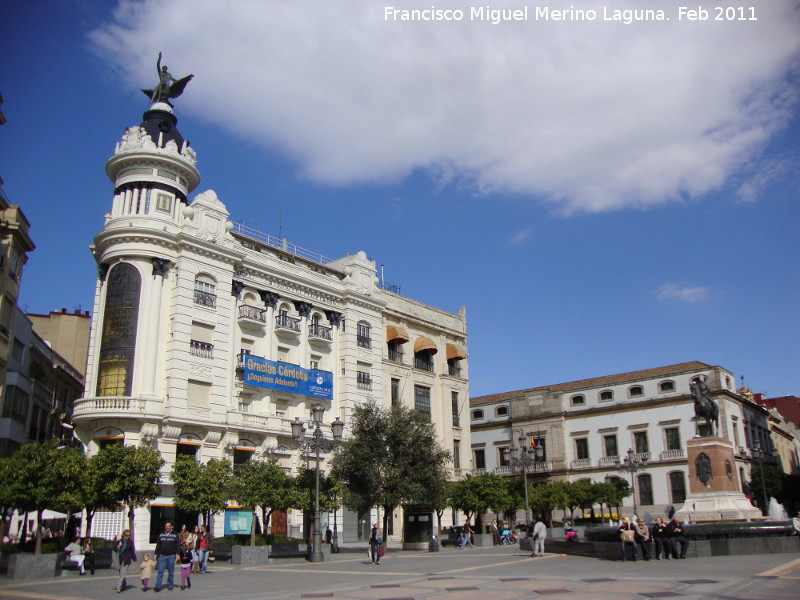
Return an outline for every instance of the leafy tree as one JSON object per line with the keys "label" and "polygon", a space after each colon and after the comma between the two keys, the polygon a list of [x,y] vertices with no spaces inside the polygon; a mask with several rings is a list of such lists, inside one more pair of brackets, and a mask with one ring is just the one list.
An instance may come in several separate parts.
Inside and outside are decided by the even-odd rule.
{"label": "leafy tree", "polygon": [[442,448],[429,418],[402,405],[385,410],[371,402],[355,408],[351,425],[351,437],[344,442],[334,457],[332,473],[346,485],[345,503],[360,515],[366,513],[375,505],[382,507],[384,532],[388,526],[388,517],[398,505],[415,502],[433,503],[438,483],[447,479],[447,466],[451,454]]}
{"label": "leafy tree", "polygon": [[766,514],[769,507],[769,500],[771,497],[780,498],[784,487],[784,476],[782,470],[778,466],[770,464],[762,464],[751,467],[750,480],[749,484],[751,493],[758,501],[758,503]]}
{"label": "leafy tree", "polygon": [[453,482],[449,482],[445,480],[437,481],[435,486],[429,490],[429,502],[437,517],[437,533],[441,531],[442,527],[441,522],[444,510],[450,506],[451,502]]}
{"label": "leafy tree", "polygon": [[591,505],[595,502],[596,496],[596,492],[591,481],[579,480],[579,481],[568,483],[566,487],[566,497],[563,506],[569,510],[570,519],[572,519],[576,508],[583,508]]}
{"label": "leafy tree", "polygon": [[96,465],[97,471],[95,484],[99,487],[98,496],[104,503],[112,498],[114,502],[123,503],[128,506],[128,527],[133,538],[135,513],[135,508],[144,505],[160,494],[160,470],[165,463],[158,451],[150,447],[138,446],[125,446],[121,444],[110,444],[97,453]]}
{"label": "leafy tree", "polygon": [[42,444],[28,444],[23,446],[9,458],[3,462],[3,470],[6,477],[3,482],[4,491],[3,495],[8,503],[23,512],[37,512],[37,526],[34,550],[34,554],[40,554],[42,545],[42,517],[45,509],[73,510],[82,506],[83,458],[75,448],[56,449],[57,441],[50,441]]}
{"label": "leafy tree", "polygon": [[[314,468],[306,468],[299,471],[294,480],[295,499],[292,506],[299,508],[311,518],[312,530],[315,507],[316,472]],[[320,494],[319,503],[321,512],[336,510],[340,504],[338,499],[342,492],[341,483],[333,476],[320,473]],[[313,531],[308,532],[313,536]]]}
{"label": "leafy tree", "polygon": [[504,478],[493,473],[482,473],[476,476],[468,474],[453,486],[452,507],[465,513],[469,520],[473,514],[480,518],[490,508],[500,511],[509,504],[508,492]]}
{"label": "leafy tree", "polygon": [[284,511],[299,504],[300,496],[296,483],[274,460],[267,461],[251,460],[237,467],[231,482],[231,493],[240,505],[252,507],[253,516],[250,545],[255,546],[256,507],[260,506],[262,510],[262,520],[264,524],[264,533],[266,533],[270,517],[275,510]]}
{"label": "leafy tree", "polygon": [[211,514],[224,510],[231,495],[231,488],[232,466],[229,460],[210,459],[207,463],[202,464],[190,456],[180,456],[173,467],[171,477],[175,487],[175,506],[180,510],[203,514],[203,523],[208,526]]}

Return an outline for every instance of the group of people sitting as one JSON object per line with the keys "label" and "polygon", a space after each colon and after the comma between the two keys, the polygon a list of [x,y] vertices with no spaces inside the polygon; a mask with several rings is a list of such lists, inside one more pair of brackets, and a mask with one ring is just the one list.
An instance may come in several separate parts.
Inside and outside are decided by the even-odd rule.
{"label": "group of people sitting", "polygon": [[650,560],[652,545],[654,545],[654,553],[656,560],[660,560],[662,556],[666,559],[685,559],[689,541],[685,536],[683,524],[676,515],[666,524],[661,517],[657,517],[650,528],[648,527],[643,518],[635,518],[634,522],[628,517],[624,518],[619,528],[621,544],[622,560],[627,560],[628,550],[630,548],[632,560],[636,561],[638,557],[638,551],[641,550],[642,558],[646,561]]}

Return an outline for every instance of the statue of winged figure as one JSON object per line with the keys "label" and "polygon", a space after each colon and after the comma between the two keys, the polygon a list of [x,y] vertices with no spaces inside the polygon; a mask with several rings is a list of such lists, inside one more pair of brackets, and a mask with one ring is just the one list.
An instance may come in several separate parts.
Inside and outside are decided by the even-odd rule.
{"label": "statue of winged figure", "polygon": [[194,77],[191,74],[180,79],[176,79],[169,73],[167,65],[161,66],[162,53],[159,52],[157,63],[157,70],[159,81],[153,89],[142,89],[143,93],[148,96],[152,102],[164,102],[171,106],[173,106],[169,99],[178,97],[182,94],[187,84]]}

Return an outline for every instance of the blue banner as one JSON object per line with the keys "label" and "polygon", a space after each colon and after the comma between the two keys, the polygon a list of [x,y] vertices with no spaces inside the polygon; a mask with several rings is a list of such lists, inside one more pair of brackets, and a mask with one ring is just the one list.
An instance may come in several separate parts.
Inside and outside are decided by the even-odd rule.
{"label": "blue banner", "polygon": [[333,374],[329,371],[307,369],[291,364],[273,361],[260,357],[249,355],[244,355],[244,384],[259,387],[298,394],[322,399],[331,400],[333,396]]}

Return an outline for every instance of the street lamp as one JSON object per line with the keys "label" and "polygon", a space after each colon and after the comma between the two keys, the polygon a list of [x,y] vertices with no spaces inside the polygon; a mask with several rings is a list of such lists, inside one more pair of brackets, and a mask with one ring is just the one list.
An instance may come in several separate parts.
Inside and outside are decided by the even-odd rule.
{"label": "street lamp", "polygon": [[518,439],[520,445],[519,450],[519,454],[516,458],[512,454],[518,450],[513,445],[504,451],[509,458],[509,463],[512,468],[521,466],[523,471],[524,493],[526,524],[530,522],[530,511],[527,478],[527,468],[543,458],[544,450],[540,445],[535,450],[526,445],[526,436],[521,433]]}
{"label": "street lamp", "polygon": [[626,456],[620,464],[619,457],[616,458],[617,469],[621,472],[626,472],[630,474],[633,494],[633,512],[635,516],[637,513],[635,475],[638,471],[645,469],[647,466],[647,458],[640,454],[638,455],[634,453],[632,449],[629,449]]}
{"label": "street lamp", "polygon": [[304,435],[306,430],[303,424],[297,416],[291,424],[293,440],[299,449],[315,451],[316,459],[314,527],[312,551],[309,558],[310,562],[324,562],[324,556],[321,549],[322,539],[319,511],[319,498],[320,494],[319,483],[320,461],[320,451],[328,451],[333,449],[341,442],[344,424],[337,416],[334,422],[330,425],[333,435],[333,440],[325,439],[322,429],[322,420],[325,408],[318,404],[312,408],[312,421],[308,423],[309,427],[313,427],[313,433],[309,438]]}

